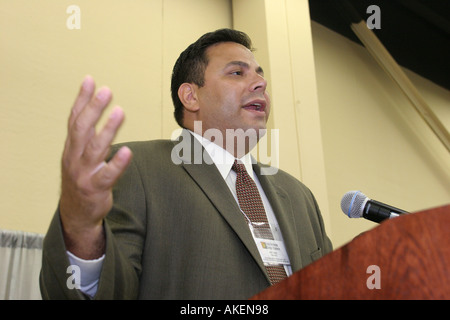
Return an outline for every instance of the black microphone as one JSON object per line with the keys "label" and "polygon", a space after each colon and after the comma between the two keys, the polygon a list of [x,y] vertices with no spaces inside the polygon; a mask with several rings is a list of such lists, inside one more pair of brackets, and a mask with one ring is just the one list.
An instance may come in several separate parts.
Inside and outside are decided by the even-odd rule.
{"label": "black microphone", "polygon": [[408,212],[374,200],[369,199],[366,195],[359,191],[348,191],[343,197],[341,201],[341,208],[343,212],[351,218],[358,218],[362,217],[371,221],[379,223],[386,219],[394,218],[400,215]]}

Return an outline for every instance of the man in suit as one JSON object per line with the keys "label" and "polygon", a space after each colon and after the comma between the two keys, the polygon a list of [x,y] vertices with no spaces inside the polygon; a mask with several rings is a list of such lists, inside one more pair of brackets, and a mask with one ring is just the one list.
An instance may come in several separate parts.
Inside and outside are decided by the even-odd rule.
{"label": "man in suit", "polygon": [[[62,159],[62,182],[60,202],[44,241],[43,260],[40,281],[42,296],[46,299],[247,299],[279,280],[273,280],[271,268],[275,268],[286,277],[332,250],[317,203],[309,189],[287,173],[257,163],[248,155],[265,130],[270,107],[263,71],[254,58],[250,40],[244,33],[228,29],[222,29],[204,35],[181,54],[174,67],[172,78],[172,96],[175,107],[175,119],[184,130],[177,141],[163,140],[125,143],[114,146],[110,157],[110,145],[125,116],[120,108],[114,108],[104,128],[96,134],[95,125],[111,98],[109,88],[101,88],[96,94],[93,79],[86,76],[69,118],[68,133]],[[241,202],[236,164],[241,165],[256,189],[266,220],[253,222]],[[282,254],[273,261],[258,245],[262,239]],[[265,224],[270,231],[270,239],[256,232],[259,224]]]}

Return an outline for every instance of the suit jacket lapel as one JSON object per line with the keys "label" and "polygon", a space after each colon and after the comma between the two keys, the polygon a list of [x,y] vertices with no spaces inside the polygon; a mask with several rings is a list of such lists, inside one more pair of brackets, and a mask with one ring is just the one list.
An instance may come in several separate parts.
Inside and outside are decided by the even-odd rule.
{"label": "suit jacket lapel", "polygon": [[292,205],[287,194],[275,181],[273,175],[265,175],[261,174],[261,165],[256,163],[253,167],[275,214],[282,233],[287,252],[290,259],[292,270],[295,271],[301,268],[302,266],[300,251],[300,246],[298,240],[298,231],[296,227]]}
{"label": "suit jacket lapel", "polygon": [[[241,212],[240,209],[227,185],[209,156],[202,146],[187,130],[183,130],[181,137],[184,140],[177,144],[174,149],[181,161],[181,164],[198,185],[241,240],[266,276],[267,280],[270,281],[265,268],[246,221]],[[174,159],[174,153],[171,158]],[[179,152],[183,150],[182,154]]]}

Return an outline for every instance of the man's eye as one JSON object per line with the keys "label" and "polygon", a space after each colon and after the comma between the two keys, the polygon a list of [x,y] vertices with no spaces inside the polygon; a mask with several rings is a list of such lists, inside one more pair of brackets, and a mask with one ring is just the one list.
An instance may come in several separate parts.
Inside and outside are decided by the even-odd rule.
{"label": "man's eye", "polygon": [[242,75],[242,71],[234,71],[229,74],[236,75]]}

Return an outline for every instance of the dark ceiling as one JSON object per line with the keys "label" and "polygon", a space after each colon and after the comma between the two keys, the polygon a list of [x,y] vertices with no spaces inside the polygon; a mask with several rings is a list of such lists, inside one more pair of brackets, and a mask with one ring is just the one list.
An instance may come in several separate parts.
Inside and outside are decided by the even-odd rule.
{"label": "dark ceiling", "polygon": [[366,12],[369,5],[377,5],[380,9],[380,16],[381,28],[372,30],[397,62],[399,64],[443,87],[450,91],[450,0],[309,0],[311,19],[362,45],[359,40],[350,28],[351,22],[358,22],[362,19],[366,20],[372,15],[372,11]]}

